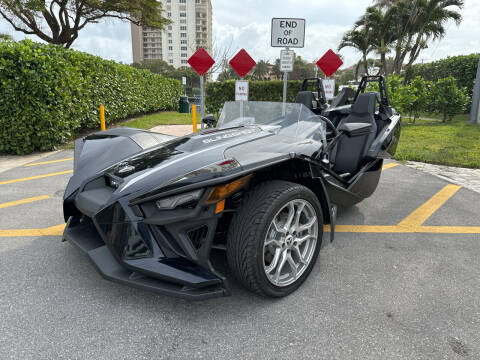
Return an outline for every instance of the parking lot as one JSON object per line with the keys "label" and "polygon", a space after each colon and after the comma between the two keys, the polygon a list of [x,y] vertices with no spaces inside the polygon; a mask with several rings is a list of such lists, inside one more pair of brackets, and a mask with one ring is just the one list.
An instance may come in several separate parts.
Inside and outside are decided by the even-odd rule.
{"label": "parking lot", "polygon": [[72,172],[73,151],[63,151],[36,162],[0,173],[0,346],[0,359],[122,359],[145,358],[168,359],[224,359],[233,358],[258,359],[480,359],[480,195],[427,174],[395,163],[386,164],[379,187],[374,195],[362,203],[349,209],[340,209],[335,242],[324,247],[312,274],[298,291],[286,298],[277,300],[259,298],[238,286],[233,287],[233,296],[200,302],[191,302],[148,293],[104,280],[81,252],[70,244],[60,242],[63,229],[62,194]]}

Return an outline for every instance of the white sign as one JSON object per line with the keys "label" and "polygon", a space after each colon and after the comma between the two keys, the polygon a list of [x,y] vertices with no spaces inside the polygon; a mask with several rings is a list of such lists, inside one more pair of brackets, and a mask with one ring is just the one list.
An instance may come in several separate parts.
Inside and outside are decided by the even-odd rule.
{"label": "white sign", "polygon": [[280,57],[280,71],[283,72],[293,72],[295,54],[293,50],[281,50]]}
{"label": "white sign", "polygon": [[248,81],[246,80],[237,80],[235,86],[235,101],[248,101],[249,85]]}
{"label": "white sign", "polygon": [[186,77],[182,77],[182,84],[185,85],[187,84],[187,78]]}
{"label": "white sign", "polygon": [[335,95],[335,80],[331,79],[323,79],[322,81],[326,99],[329,100],[330,100],[334,99]]}
{"label": "white sign", "polygon": [[305,19],[285,18],[272,18],[271,45],[273,47],[281,47],[302,48],[304,47],[305,33]]}

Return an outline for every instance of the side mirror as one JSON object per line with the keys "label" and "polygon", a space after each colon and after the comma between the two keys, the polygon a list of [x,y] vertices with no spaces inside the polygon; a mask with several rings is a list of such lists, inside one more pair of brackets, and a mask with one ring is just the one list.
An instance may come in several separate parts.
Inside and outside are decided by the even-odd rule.
{"label": "side mirror", "polygon": [[207,128],[211,128],[215,127],[216,120],[214,116],[215,115],[209,115],[205,116],[202,120],[202,123],[206,125]]}

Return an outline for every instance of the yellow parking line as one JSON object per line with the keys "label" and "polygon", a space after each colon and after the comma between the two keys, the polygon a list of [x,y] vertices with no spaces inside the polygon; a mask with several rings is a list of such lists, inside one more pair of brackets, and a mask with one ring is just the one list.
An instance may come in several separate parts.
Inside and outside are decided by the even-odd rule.
{"label": "yellow parking line", "polygon": [[397,225],[405,228],[417,227],[421,225],[431,216],[449,199],[462,187],[460,186],[449,184],[442,189],[408,216]]}
{"label": "yellow parking line", "polygon": [[40,196],[29,198],[24,199],[10,202],[0,204],[0,209],[14,206],[24,204],[30,203],[43,200],[50,199],[50,196],[46,195],[42,195],[44,196]]}
{"label": "yellow parking line", "polygon": [[385,170],[395,167],[400,165],[396,163],[387,163],[389,164],[385,164],[382,169],[383,170]]}
{"label": "yellow parking line", "polygon": [[[414,226],[410,227],[394,226],[385,226],[363,225],[336,225],[334,230],[338,233],[422,233],[445,234],[480,234],[480,226]],[[325,232],[330,232],[330,226],[326,225],[324,229]]]}
{"label": "yellow parking line", "polygon": [[71,161],[74,159],[72,158],[67,158],[63,159],[55,160],[40,162],[34,163],[23,165],[26,167],[36,166],[49,164],[62,162]]}
{"label": "yellow parking line", "polygon": [[26,237],[49,236],[62,236],[65,226],[65,224],[55,226],[46,228],[38,229],[26,229],[0,230],[0,237]]}
{"label": "yellow parking line", "polygon": [[[480,226],[420,226],[407,228],[398,226],[348,225],[336,225],[335,230],[338,233],[419,233],[442,234],[480,234]],[[27,237],[50,236],[61,236],[65,228],[65,224],[55,226],[37,229],[22,229],[0,230],[0,238],[5,237]],[[326,225],[323,230],[326,232],[330,232],[330,226]]]}
{"label": "yellow parking line", "polygon": [[44,178],[61,175],[74,173],[73,172],[73,170],[70,170],[66,171],[59,172],[53,173],[51,173],[40,175],[29,177],[17,179],[9,180],[1,182],[0,181],[0,185],[3,185],[15,183],[26,181],[39,179]]}
{"label": "yellow parking line", "polygon": [[480,226],[420,226],[416,232],[425,233],[448,234],[480,234]]}

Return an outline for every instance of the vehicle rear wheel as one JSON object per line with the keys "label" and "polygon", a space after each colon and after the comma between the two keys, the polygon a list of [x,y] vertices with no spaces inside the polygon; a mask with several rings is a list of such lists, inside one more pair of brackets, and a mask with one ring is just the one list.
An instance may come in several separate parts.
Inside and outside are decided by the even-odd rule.
{"label": "vehicle rear wheel", "polygon": [[305,281],[315,264],[321,245],[323,230],[323,217],[320,203],[314,193],[304,186],[284,181],[271,181],[262,183],[247,193],[241,207],[232,220],[229,230],[227,242],[227,257],[230,269],[237,280],[250,290],[264,296],[275,297],[285,296],[293,292]]}

